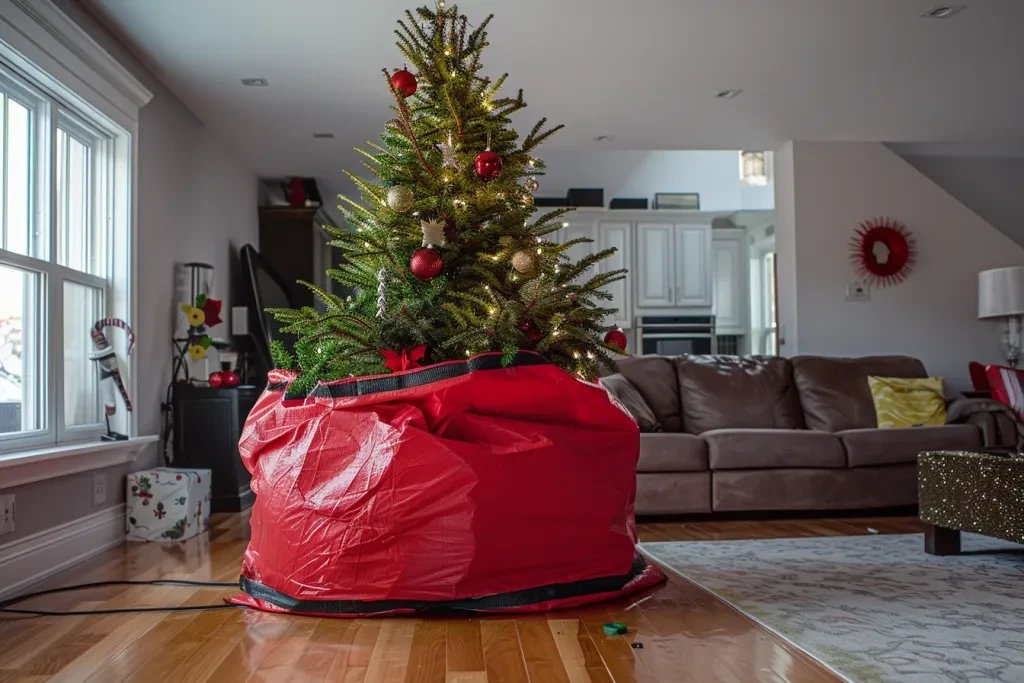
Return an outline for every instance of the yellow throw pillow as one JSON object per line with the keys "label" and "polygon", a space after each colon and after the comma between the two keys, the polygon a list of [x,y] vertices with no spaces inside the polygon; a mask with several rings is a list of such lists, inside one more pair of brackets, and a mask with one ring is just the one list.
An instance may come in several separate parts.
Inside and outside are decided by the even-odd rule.
{"label": "yellow throw pillow", "polygon": [[919,426],[937,426],[946,424],[946,405],[942,378],[893,378],[870,376],[868,380],[877,418],[878,428],[903,428]]}

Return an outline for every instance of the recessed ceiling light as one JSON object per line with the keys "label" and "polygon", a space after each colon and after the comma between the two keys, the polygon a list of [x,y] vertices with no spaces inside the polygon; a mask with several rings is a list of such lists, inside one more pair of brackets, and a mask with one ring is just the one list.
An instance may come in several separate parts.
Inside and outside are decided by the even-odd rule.
{"label": "recessed ceiling light", "polygon": [[616,136],[614,135],[600,135],[593,138],[594,141],[603,142],[609,142],[614,140]]}
{"label": "recessed ceiling light", "polygon": [[741,89],[725,89],[717,92],[715,96],[719,99],[732,99],[738,96],[742,91]]}
{"label": "recessed ceiling light", "polygon": [[928,8],[918,16],[921,18],[944,19],[949,18],[965,9],[967,5],[937,5]]}
{"label": "recessed ceiling light", "polygon": [[264,87],[268,86],[268,81],[264,78],[244,78],[240,80],[244,86],[255,87]]}
{"label": "recessed ceiling light", "polygon": [[335,134],[328,132],[315,132],[312,136],[316,139],[335,139]]}

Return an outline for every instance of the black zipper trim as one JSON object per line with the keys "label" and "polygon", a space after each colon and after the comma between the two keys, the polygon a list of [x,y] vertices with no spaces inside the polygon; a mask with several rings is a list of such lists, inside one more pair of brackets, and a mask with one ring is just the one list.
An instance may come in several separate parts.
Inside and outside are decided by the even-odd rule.
{"label": "black zipper trim", "polygon": [[[472,372],[552,364],[546,358],[534,352],[520,350],[509,364],[502,366],[502,354],[498,352],[484,354],[462,361],[446,362],[402,374],[349,380],[331,384],[320,383],[309,392],[308,397],[327,398],[348,398],[406,389],[466,375]],[[288,383],[268,384],[267,391],[287,390]],[[285,400],[306,398],[306,395],[286,393]]]}
{"label": "black zipper trim", "polygon": [[552,601],[564,600],[586,595],[619,591],[645,571],[648,565],[642,556],[636,555],[629,572],[621,576],[602,577],[520,590],[475,598],[447,601],[386,600],[378,601],[338,600],[307,600],[295,598],[243,576],[239,580],[240,589],[254,598],[265,601],[293,613],[361,615],[370,615],[405,610],[420,612],[462,612],[506,610]]}

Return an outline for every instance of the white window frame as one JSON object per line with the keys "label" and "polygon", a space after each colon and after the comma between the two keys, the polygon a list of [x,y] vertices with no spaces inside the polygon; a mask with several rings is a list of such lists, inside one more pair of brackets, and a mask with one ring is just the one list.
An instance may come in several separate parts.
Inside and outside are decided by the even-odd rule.
{"label": "white window frame", "polygon": [[[0,0],[0,63],[51,101],[48,138],[53,143],[59,108],[71,112],[73,119],[86,124],[107,137],[113,161],[109,164],[110,202],[111,233],[117,236],[107,242],[107,277],[99,277],[58,266],[55,257],[56,240],[52,233],[45,260],[4,252],[3,261],[24,269],[45,272],[47,287],[60,288],[60,296],[47,296],[47,389],[60,381],[53,370],[60,368],[63,351],[63,310],[59,310],[64,280],[107,288],[107,316],[120,317],[131,323],[136,319],[135,279],[137,206],[136,201],[139,109],[153,97],[149,90],[49,0]],[[17,484],[90,468],[85,454],[99,454],[105,466],[111,464],[110,453],[125,454],[118,462],[134,459],[143,445],[156,441],[156,437],[139,437],[135,419],[128,419],[116,426],[131,437],[129,444],[102,446],[91,442],[80,446],[58,443],[96,435],[63,428],[63,397],[59,391],[48,390],[47,437],[42,439],[12,439],[0,443],[0,482]],[[111,339],[120,359],[129,396],[137,398],[137,360],[127,356],[124,334]],[[54,209],[55,193],[50,192],[51,206],[37,206],[36,220],[43,220],[55,231]],[[53,169],[47,178],[40,179],[50,188],[54,187]],[[74,465],[54,465],[75,455]],[[19,441],[17,450],[12,450],[12,441]]]}

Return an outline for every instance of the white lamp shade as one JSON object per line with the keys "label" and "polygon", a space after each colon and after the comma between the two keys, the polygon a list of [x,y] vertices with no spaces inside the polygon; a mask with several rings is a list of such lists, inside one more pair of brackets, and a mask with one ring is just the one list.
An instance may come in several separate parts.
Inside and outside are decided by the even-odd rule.
{"label": "white lamp shade", "polygon": [[1009,267],[983,271],[979,273],[978,317],[982,319],[1024,315],[1024,267]]}

